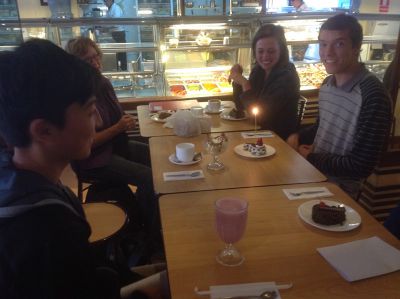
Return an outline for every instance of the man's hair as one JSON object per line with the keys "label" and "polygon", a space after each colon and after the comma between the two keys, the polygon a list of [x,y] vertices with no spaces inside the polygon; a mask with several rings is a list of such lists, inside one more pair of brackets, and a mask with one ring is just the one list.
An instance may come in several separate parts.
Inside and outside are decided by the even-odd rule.
{"label": "man's hair", "polygon": [[34,119],[43,119],[61,128],[65,125],[65,111],[71,104],[76,103],[83,105],[89,100],[94,93],[99,75],[97,71],[88,64],[69,54],[48,40],[32,39],[22,44],[12,52],[8,52],[0,55],[0,134],[10,146],[25,147],[30,145],[29,126]]}
{"label": "man's hair", "polygon": [[320,29],[320,33],[323,30],[346,31],[348,31],[349,36],[352,42],[353,48],[360,48],[362,43],[363,37],[363,30],[361,26],[355,17],[349,15],[343,14],[339,14],[330,18],[323,23]]}
{"label": "man's hair", "polygon": [[68,53],[81,58],[87,54],[89,47],[93,47],[97,53],[100,57],[102,56],[102,52],[98,46],[94,41],[89,38],[85,37],[80,37],[69,40],[67,43],[65,49]]}
{"label": "man's hair", "polygon": [[283,27],[272,24],[266,24],[259,28],[254,37],[253,36],[252,47],[253,56],[256,57],[256,45],[259,40],[265,38],[269,38],[271,37],[276,39],[278,43],[280,50],[280,56],[278,62],[275,67],[281,67],[287,65],[289,61],[289,55],[285,36]]}

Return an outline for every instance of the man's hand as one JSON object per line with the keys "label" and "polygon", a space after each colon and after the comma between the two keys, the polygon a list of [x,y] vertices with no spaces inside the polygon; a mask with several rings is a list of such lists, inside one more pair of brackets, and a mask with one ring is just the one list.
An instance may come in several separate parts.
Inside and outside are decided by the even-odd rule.
{"label": "man's hand", "polygon": [[291,134],[286,140],[286,141],[291,147],[297,151],[298,151],[299,145],[299,134],[295,133],[293,134]]}
{"label": "man's hand", "polygon": [[298,152],[305,158],[307,159],[307,157],[313,150],[314,145],[300,145],[298,148]]}

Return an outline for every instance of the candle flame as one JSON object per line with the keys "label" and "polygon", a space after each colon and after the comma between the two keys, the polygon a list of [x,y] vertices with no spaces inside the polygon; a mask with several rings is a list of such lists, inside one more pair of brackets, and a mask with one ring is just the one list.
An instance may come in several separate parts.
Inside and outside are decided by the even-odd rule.
{"label": "candle flame", "polygon": [[256,116],[257,115],[259,111],[258,107],[254,107],[252,110],[252,113]]}

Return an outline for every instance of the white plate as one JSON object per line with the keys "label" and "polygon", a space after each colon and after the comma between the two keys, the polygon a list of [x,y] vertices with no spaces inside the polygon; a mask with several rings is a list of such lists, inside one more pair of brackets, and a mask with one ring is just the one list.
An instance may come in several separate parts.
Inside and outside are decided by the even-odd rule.
{"label": "white plate", "polygon": [[206,105],[205,110],[204,108],[205,113],[213,114],[217,114],[221,113],[224,109],[224,107],[222,104],[219,110],[217,111],[213,111],[209,110],[208,105]]}
{"label": "white plate", "polygon": [[155,114],[150,117],[153,121],[161,123],[166,123],[168,118],[169,117],[162,119],[160,119],[158,114]]}
{"label": "white plate", "polygon": [[223,113],[221,113],[220,118],[227,120],[235,121],[246,120],[248,118],[247,115],[246,110],[245,112],[245,116],[241,118],[235,118],[229,115],[230,110],[229,112]]}
{"label": "white plate", "polygon": [[[321,201],[321,200],[311,200],[304,203],[298,207],[298,214],[301,219],[305,222],[315,227],[323,230],[340,232],[352,230],[358,227],[361,223],[361,218],[357,211],[346,205],[344,206],[346,210],[345,215],[346,213],[346,219],[341,226],[340,224],[334,225],[324,225],[316,223],[312,220],[312,207],[317,204]],[[329,200],[323,199],[322,201],[331,206],[334,205],[342,205],[341,203]]]}
{"label": "white plate", "polygon": [[258,156],[259,155],[254,155],[248,151],[243,149],[244,144],[238,144],[234,149],[234,150],[238,155],[249,158],[258,159],[268,157],[274,155],[276,152],[275,148],[271,147],[273,146],[266,145],[266,154]]}
{"label": "white plate", "polygon": [[197,153],[195,154],[196,160],[191,161],[187,162],[183,162],[178,160],[175,153],[174,153],[169,156],[169,161],[174,164],[179,165],[190,165],[195,164],[201,161],[202,159],[202,155],[197,155]]}

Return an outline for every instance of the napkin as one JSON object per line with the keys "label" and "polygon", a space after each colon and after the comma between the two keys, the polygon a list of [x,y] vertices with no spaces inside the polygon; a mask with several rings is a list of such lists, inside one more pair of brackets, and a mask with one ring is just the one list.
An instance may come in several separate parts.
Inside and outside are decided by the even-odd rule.
{"label": "napkin", "polygon": [[274,134],[272,132],[268,131],[261,131],[253,132],[255,131],[251,131],[249,132],[241,132],[242,137],[246,139],[251,138],[267,138],[274,137]]}
{"label": "napkin", "polygon": [[[282,190],[288,198],[290,200],[303,199],[314,198],[325,197],[329,197],[333,196],[333,192],[332,194],[326,187],[304,187],[302,188],[282,189]],[[296,195],[295,193],[301,193],[300,195]]]}
{"label": "napkin", "polygon": [[[183,171],[171,172],[167,172],[163,173],[163,175],[164,181],[168,181],[187,180],[192,180],[197,179],[204,178],[204,175],[202,170],[193,170],[189,171]],[[199,172],[199,175],[195,176],[191,176],[192,173],[196,173]]]}
{"label": "napkin", "polygon": [[380,275],[400,270],[400,251],[382,240],[378,237],[375,236],[370,238],[346,243],[339,245],[321,248],[317,248],[317,250],[328,262],[331,266],[335,268],[344,279],[350,282]]}
{"label": "napkin", "polygon": [[210,286],[210,291],[198,291],[197,286],[195,289],[196,295],[210,295],[210,299],[219,299],[227,297],[240,296],[257,296],[266,291],[275,291],[277,295],[275,298],[280,299],[279,289],[286,289],[292,287],[292,284],[284,285],[278,285],[274,282],[257,282],[259,283],[236,284],[226,285]]}

